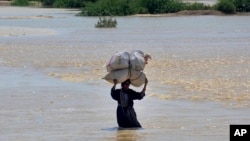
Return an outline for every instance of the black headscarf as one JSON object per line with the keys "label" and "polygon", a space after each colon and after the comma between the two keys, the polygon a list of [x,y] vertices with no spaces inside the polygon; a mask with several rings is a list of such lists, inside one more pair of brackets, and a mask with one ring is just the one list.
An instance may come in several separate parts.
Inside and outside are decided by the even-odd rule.
{"label": "black headscarf", "polygon": [[123,87],[125,83],[126,84],[129,83],[130,84],[131,83],[130,79],[129,79],[125,80],[125,81],[121,83],[122,88]]}

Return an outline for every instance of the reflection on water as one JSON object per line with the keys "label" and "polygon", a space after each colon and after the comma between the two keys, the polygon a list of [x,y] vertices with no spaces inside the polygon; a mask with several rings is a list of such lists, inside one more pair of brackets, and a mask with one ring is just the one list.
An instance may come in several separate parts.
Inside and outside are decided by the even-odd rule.
{"label": "reflection on water", "polygon": [[116,141],[136,141],[140,138],[139,137],[136,133],[136,130],[118,130],[116,136],[117,134],[116,139]]}
{"label": "reflection on water", "polygon": [[[200,100],[209,99],[207,100],[226,102],[225,104],[234,104],[230,102],[236,102],[240,105],[236,105],[242,107],[249,106],[249,102],[250,98],[249,93],[250,82],[249,77],[249,66],[250,62],[249,57],[243,56],[238,57],[214,58],[200,58],[199,60],[193,59],[188,59],[188,60],[180,58],[174,59],[170,59],[153,62],[150,64],[150,68],[155,68],[153,69],[147,70],[149,75],[151,79],[155,79],[159,81],[163,85],[169,85],[174,87],[168,89],[168,91],[164,93],[164,92],[160,90],[151,96],[156,96],[162,99],[183,99]],[[156,75],[151,75],[158,72],[158,77],[153,77]]]}
{"label": "reflection on water", "polygon": [[[240,56],[220,56],[189,58],[178,56],[173,56],[168,54],[157,56],[160,53],[147,49],[147,51],[152,53],[153,58],[146,67],[145,72],[151,83],[149,90],[150,94],[161,99],[179,99],[202,100],[220,101],[227,105],[242,107],[249,106],[249,102],[250,98],[249,93],[250,82],[249,78],[250,58],[244,54]],[[5,66],[20,67],[34,67],[40,70],[44,70],[48,75],[48,76],[58,78],[65,81],[76,82],[82,82],[90,80],[100,80],[107,73],[105,67],[104,67],[113,51],[109,51],[103,54],[101,58],[98,57],[99,53],[88,54],[84,54],[86,48],[81,48],[53,47],[49,46],[39,48],[27,46],[28,47],[10,46],[5,45],[0,47],[1,61],[0,63]]]}
{"label": "reflection on water", "polygon": [[144,130],[142,129],[123,129],[118,127],[114,127],[112,128],[102,129],[104,130],[114,132],[116,132],[115,137],[108,137],[107,140],[122,141],[136,141],[143,140],[144,135],[143,137],[141,134],[143,133],[138,133],[139,130]]}

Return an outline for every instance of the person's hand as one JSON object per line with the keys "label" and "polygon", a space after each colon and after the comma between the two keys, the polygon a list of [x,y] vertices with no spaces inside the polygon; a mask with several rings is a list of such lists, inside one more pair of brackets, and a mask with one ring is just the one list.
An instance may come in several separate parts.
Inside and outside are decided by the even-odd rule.
{"label": "person's hand", "polygon": [[141,92],[142,93],[142,97],[146,96],[145,95],[146,88],[147,86],[148,80],[149,79],[145,78],[145,83],[143,88]]}
{"label": "person's hand", "polygon": [[145,79],[145,84],[149,83],[148,82],[148,79],[146,77]]}
{"label": "person's hand", "polygon": [[117,79],[114,79],[113,82],[115,86],[117,83]]}

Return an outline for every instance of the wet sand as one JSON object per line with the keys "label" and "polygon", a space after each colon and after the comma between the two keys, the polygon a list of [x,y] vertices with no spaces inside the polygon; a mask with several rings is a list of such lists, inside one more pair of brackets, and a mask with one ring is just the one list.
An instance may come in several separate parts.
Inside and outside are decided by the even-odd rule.
{"label": "wet sand", "polygon": [[[159,23],[153,19],[132,17],[118,18],[119,24],[117,29],[100,30],[94,29],[94,23],[99,19],[74,17],[74,12],[61,9],[17,8],[7,8],[0,12],[2,17],[24,16],[29,17],[41,15],[54,17],[41,19],[16,19],[13,24],[13,19],[4,19],[0,26],[1,31],[0,38],[0,88],[1,94],[0,106],[1,110],[0,127],[0,140],[10,141],[15,140],[25,141],[64,140],[99,140],[120,141],[131,140],[135,141],[170,140],[183,140],[198,141],[202,140],[213,141],[229,140],[229,124],[249,124],[249,64],[249,31],[248,22],[240,22],[242,17],[232,17],[238,19],[239,25],[244,26],[244,30],[237,26],[225,25],[223,29],[217,25],[221,30],[213,31],[210,23],[207,28],[198,29],[199,25],[195,25],[197,32],[181,27],[179,21],[188,21],[185,17],[165,19],[161,18],[156,20],[165,20]],[[116,102],[112,100],[109,94],[112,85],[101,79],[106,73],[105,66],[111,54],[125,48],[126,50],[139,49],[151,54],[153,58],[146,67],[145,72],[149,80],[149,85],[145,99],[135,102],[135,108],[139,120],[144,128],[140,130],[118,130],[115,116]],[[173,25],[176,29],[166,29],[169,36],[161,35],[163,24],[170,24],[165,21],[175,21]],[[144,24],[145,28],[131,29],[140,21],[151,24]],[[204,17],[211,19],[206,21],[215,20],[212,25],[221,22],[217,17]],[[23,30],[22,32],[12,31],[11,28]],[[219,17],[229,21],[230,17]],[[25,24],[37,25],[33,27],[29,27]],[[115,34],[114,38],[105,38]],[[43,25],[44,20],[49,26]],[[10,33],[17,36],[7,36]],[[128,19],[132,23],[125,23]],[[152,36],[144,33],[150,32]],[[188,27],[193,28],[191,23]],[[86,29],[79,26],[84,25]],[[72,28],[77,25],[77,29]],[[69,27],[65,30],[64,26]],[[2,13],[12,11],[11,13]],[[139,90],[142,88],[133,88]],[[195,34],[199,34],[196,38]]]}
{"label": "wet sand", "polygon": [[30,28],[25,28],[21,27],[23,28],[17,27],[0,27],[1,32],[0,35],[1,36],[5,37],[12,36],[39,36],[44,35],[42,36],[47,35],[55,35],[55,32],[52,30],[40,29],[34,28],[36,29]]}

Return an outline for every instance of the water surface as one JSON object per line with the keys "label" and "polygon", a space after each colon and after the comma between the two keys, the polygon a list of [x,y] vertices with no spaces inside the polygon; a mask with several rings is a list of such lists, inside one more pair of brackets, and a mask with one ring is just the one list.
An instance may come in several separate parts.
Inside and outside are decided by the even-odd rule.
{"label": "water surface", "polygon": [[[76,10],[6,7],[1,7],[0,14],[0,71],[1,109],[0,132],[2,140],[129,140],[193,140],[229,140],[229,124],[247,124],[249,120],[249,92],[250,82],[249,78],[250,58],[250,20],[249,16],[189,16],[167,17],[138,17],[134,16],[116,17],[118,24],[117,28],[111,29],[98,29],[93,26],[98,22],[98,17],[76,17]],[[116,102],[111,99],[109,93],[112,85],[101,79],[106,73],[105,66],[113,53],[119,51],[129,51],[134,49],[139,49],[152,55],[152,59],[144,70],[149,80],[149,85],[146,98],[141,101],[136,101],[135,106],[139,120],[144,128],[140,130],[117,130],[115,115]],[[133,88],[139,90],[142,88]]]}

